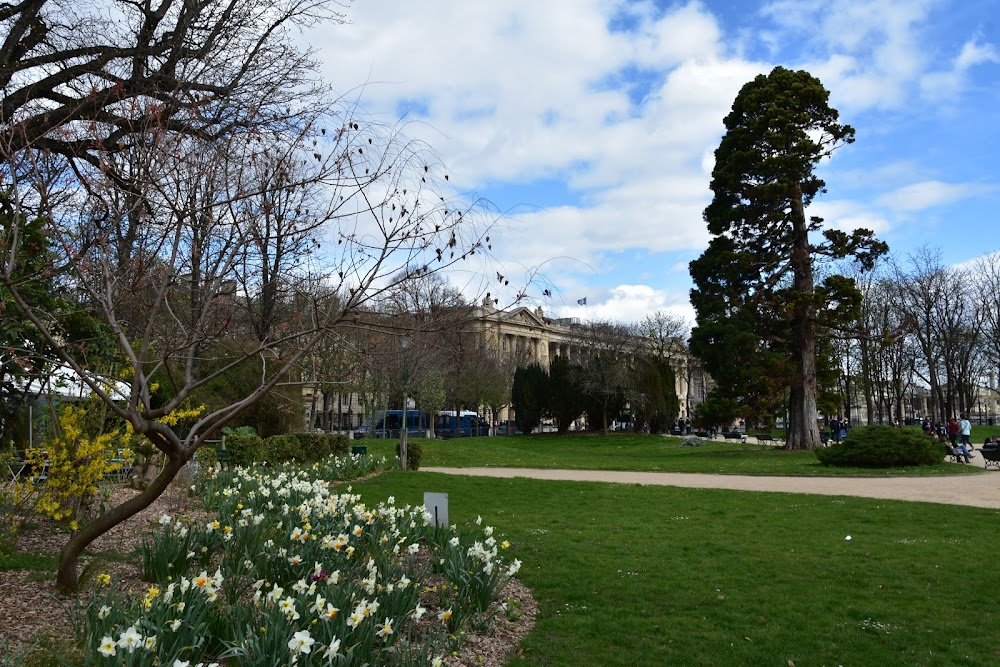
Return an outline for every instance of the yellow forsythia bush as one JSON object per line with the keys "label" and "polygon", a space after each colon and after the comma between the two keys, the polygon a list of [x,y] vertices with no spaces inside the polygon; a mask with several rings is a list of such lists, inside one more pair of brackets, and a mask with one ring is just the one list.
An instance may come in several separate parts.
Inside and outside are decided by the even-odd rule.
{"label": "yellow forsythia bush", "polygon": [[74,531],[78,528],[78,510],[82,502],[98,492],[98,483],[107,475],[122,465],[112,460],[118,448],[126,439],[119,430],[92,436],[85,432],[85,409],[68,405],[60,414],[55,436],[46,441],[43,448],[27,449],[26,458],[36,471],[42,471],[48,461],[47,480],[38,489],[37,511],[66,524]]}

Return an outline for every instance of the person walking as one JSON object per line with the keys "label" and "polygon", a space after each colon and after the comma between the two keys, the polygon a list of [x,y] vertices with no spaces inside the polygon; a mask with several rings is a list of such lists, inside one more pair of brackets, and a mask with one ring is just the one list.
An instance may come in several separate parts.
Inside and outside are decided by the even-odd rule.
{"label": "person walking", "polygon": [[959,431],[959,422],[954,416],[947,421],[947,430],[948,438],[952,446],[955,447],[957,443],[957,439]]}
{"label": "person walking", "polygon": [[959,432],[962,442],[967,448],[971,446],[971,423],[966,414],[960,415]]}

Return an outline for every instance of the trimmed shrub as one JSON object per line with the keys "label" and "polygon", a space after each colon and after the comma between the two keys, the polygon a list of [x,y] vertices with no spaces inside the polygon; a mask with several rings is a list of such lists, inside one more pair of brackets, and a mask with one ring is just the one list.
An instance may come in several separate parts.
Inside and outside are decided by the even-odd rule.
{"label": "trimmed shrub", "polygon": [[[407,441],[407,469],[415,471],[419,469],[422,459],[422,444],[415,441]],[[398,462],[400,455],[400,445],[397,441],[396,448],[396,459]]]}
{"label": "trimmed shrub", "polygon": [[269,463],[274,464],[289,462],[295,462],[302,463],[308,460],[298,437],[290,435],[274,435],[270,436],[264,440],[264,445],[263,460]]}
{"label": "trimmed shrub", "polygon": [[943,462],[944,452],[938,442],[922,434],[887,426],[867,426],[853,428],[842,441],[827,448],[815,450],[817,457],[823,465],[842,467],[885,468],[924,465],[935,465]]}
{"label": "trimmed shrub", "polygon": [[225,437],[225,448],[228,453],[228,464],[232,466],[249,466],[254,462],[262,460],[265,450],[265,444],[263,439],[255,435],[239,435],[233,434]]}
{"label": "trimmed shrub", "polygon": [[306,460],[311,462],[323,460],[331,455],[344,456],[348,454],[350,450],[349,440],[346,435],[330,433],[298,433],[294,435],[299,441]]}
{"label": "trimmed shrub", "polygon": [[205,444],[198,449],[194,456],[194,460],[205,469],[212,469],[219,461],[216,446],[212,444]]}

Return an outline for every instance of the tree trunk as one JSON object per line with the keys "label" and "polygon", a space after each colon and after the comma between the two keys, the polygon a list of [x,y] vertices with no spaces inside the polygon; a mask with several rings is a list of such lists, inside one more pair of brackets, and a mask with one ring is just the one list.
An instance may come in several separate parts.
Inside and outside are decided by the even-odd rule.
{"label": "tree trunk", "polygon": [[816,307],[811,298],[814,294],[814,278],[809,250],[808,229],[800,193],[792,202],[793,212],[792,218],[794,239],[791,260],[793,271],[793,291],[800,295],[792,309],[791,327],[792,331],[792,350],[796,372],[790,389],[788,449],[814,449],[821,445],[817,419],[816,329],[815,318]]}
{"label": "tree trunk", "polygon": [[183,456],[178,453],[168,459],[167,463],[150,485],[127,501],[100,516],[72,535],[61,551],[56,581],[57,591],[61,594],[69,594],[77,592],[78,584],[78,561],[82,551],[101,535],[150,506],[166,489],[185,463]]}

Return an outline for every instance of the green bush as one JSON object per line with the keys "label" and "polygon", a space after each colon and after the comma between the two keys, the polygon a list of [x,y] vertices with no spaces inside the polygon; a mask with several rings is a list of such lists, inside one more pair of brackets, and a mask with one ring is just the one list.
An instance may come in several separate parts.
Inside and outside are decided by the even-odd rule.
{"label": "green bush", "polygon": [[[422,444],[415,441],[407,441],[407,469],[415,471],[419,469],[422,459]],[[396,459],[398,462],[400,455],[400,444],[396,443]]]}
{"label": "green bush", "polygon": [[816,450],[816,454],[822,465],[844,467],[885,468],[921,465],[935,465],[943,462],[944,450],[936,440],[919,433],[887,426],[867,426],[853,428],[842,441],[827,448]]}
{"label": "green bush", "polygon": [[270,436],[264,440],[264,447],[263,460],[271,464],[275,464],[287,462],[296,462],[301,463],[311,459],[307,459],[306,455],[302,447],[299,439],[294,435],[274,435]]}
{"label": "green bush", "polygon": [[214,468],[219,459],[215,445],[206,443],[198,449],[195,455],[195,461],[205,469],[209,469]]}
{"label": "green bush", "polygon": [[265,449],[265,444],[263,439],[255,435],[238,435],[234,434],[226,436],[224,443],[228,454],[228,464],[232,466],[249,466],[255,462],[263,460]]}
{"label": "green bush", "polygon": [[345,435],[328,433],[298,433],[294,435],[299,441],[307,461],[320,461],[332,455],[345,456],[349,451],[349,441]]}

